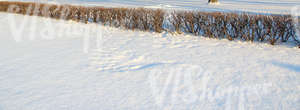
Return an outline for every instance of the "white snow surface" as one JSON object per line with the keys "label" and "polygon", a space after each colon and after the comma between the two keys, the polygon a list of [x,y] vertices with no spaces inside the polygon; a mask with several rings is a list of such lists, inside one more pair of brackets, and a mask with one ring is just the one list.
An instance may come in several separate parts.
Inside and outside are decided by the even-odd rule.
{"label": "white snow surface", "polygon": [[[211,39],[189,35],[174,35],[166,33],[161,34],[148,32],[132,31],[106,27],[96,24],[85,24],[67,21],[60,21],[51,19],[11,14],[0,13],[0,92],[0,110],[126,110],[148,110],[163,109],[182,110],[191,109],[198,110],[203,109],[207,110],[214,109],[265,109],[300,110],[300,49],[286,46],[273,46],[266,44],[246,42]],[[101,45],[94,45],[92,40],[88,42],[84,40],[88,35],[91,39],[100,31],[102,36]],[[84,28],[97,29],[97,30],[85,35],[79,31]],[[42,32],[49,33],[49,37],[42,37]],[[55,30],[43,30],[51,25]],[[19,32],[22,39],[15,37]],[[72,26],[73,32],[67,31]],[[17,30],[24,27],[23,31]]]}
{"label": "white snow surface", "polygon": [[262,13],[285,14],[291,14],[291,10],[295,7],[300,7],[300,1],[298,0],[219,0],[219,3],[214,5],[212,4],[208,4],[208,0],[7,0],[10,1],[28,1],[41,2],[52,3],[73,4],[90,6],[94,6],[117,7],[141,7],[152,8],[175,9],[181,9],[179,10],[185,9],[189,10],[212,11],[223,11],[228,12],[232,11],[237,12],[247,12]]}

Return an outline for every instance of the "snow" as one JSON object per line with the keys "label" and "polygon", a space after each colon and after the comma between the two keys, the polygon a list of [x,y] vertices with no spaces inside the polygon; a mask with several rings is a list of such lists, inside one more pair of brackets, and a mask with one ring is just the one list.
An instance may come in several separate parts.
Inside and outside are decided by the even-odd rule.
{"label": "snow", "polygon": [[300,0],[219,0],[219,4],[217,5],[211,5],[207,4],[208,0],[8,0],[11,1],[33,1],[37,2],[38,1],[45,2],[50,3],[48,2],[54,3],[52,2],[67,4],[76,4],[90,6],[94,6],[117,7],[140,7],[153,8],[176,9],[198,10],[205,11],[226,11],[249,12],[262,13],[285,14],[290,14],[292,8],[298,6],[299,8],[300,4]]}
{"label": "snow", "polygon": [[[277,109],[300,110],[300,49],[282,45],[273,46],[266,44],[212,39],[187,35],[174,35],[167,33],[157,33],[134,31],[127,31],[120,29],[105,27],[95,24],[86,24],[35,17],[3,13],[0,13],[0,57],[0,110],[63,110],[67,109],[74,110],[92,110],[101,109],[106,110],[129,109],[139,110],[144,109],[232,109]],[[85,34],[86,29],[92,30]]]}

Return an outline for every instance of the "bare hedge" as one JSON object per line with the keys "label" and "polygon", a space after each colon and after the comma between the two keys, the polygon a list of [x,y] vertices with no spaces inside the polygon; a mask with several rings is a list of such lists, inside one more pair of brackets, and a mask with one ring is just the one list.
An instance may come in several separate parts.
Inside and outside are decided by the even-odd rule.
{"label": "bare hedge", "polygon": [[292,16],[288,15],[264,15],[242,14],[226,13],[214,12],[184,11],[177,11],[169,12],[159,9],[131,8],[115,8],[93,7],[88,7],[65,5],[44,4],[25,2],[0,2],[0,11],[4,12],[8,12],[38,16],[48,17],[58,19],[70,20],[87,23],[98,23],[105,25],[116,27],[120,27],[132,30],[152,31],[160,33],[160,32],[167,31],[173,33],[186,33],[213,38],[227,39],[232,40],[238,39],[244,41],[251,41],[268,42],[273,45],[275,44],[289,41],[299,45],[300,41],[297,38]]}

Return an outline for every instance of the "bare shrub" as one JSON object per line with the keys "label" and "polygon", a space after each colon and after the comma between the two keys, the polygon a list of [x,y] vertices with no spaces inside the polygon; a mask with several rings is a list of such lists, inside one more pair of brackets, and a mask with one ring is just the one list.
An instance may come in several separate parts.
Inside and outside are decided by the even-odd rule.
{"label": "bare shrub", "polygon": [[154,20],[153,23],[154,21],[153,28],[154,26],[154,31],[159,33],[162,32],[163,28],[162,28],[164,20],[164,16],[165,12],[163,10],[159,9],[155,10],[154,9],[153,19]]}
{"label": "bare shrub", "polygon": [[229,40],[233,40],[237,39],[245,41],[249,41],[268,42],[273,45],[283,42],[292,41],[299,45],[300,43],[296,37],[296,28],[290,15],[256,15],[244,13],[240,14],[230,13],[210,12],[190,11],[172,11],[170,14],[161,9],[130,8],[115,8],[93,7],[87,7],[67,5],[46,4],[26,2],[10,2],[0,1],[0,11],[20,14],[24,14],[32,16],[42,16],[57,19],[70,20],[87,23],[100,23],[103,25],[107,25],[115,27],[121,27],[132,30],[152,31],[160,33],[161,32],[167,30],[181,34],[182,33],[190,33],[195,35],[199,35],[207,37],[220,39],[225,38]]}

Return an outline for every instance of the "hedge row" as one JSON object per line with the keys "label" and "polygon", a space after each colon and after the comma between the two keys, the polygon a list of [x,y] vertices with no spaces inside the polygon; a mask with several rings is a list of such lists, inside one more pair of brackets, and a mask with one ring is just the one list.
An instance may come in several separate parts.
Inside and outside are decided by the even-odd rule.
{"label": "hedge row", "polygon": [[221,13],[215,13],[193,12],[173,12],[171,19],[172,26],[177,33],[185,32],[186,33],[192,33],[196,35],[200,35],[215,38],[226,38],[230,40],[238,39],[246,41],[259,41],[263,42],[267,41],[273,45],[278,42],[294,41],[299,44],[299,42],[296,36],[295,26],[294,26],[292,17],[287,15],[278,16],[272,15],[253,15],[243,14]]}
{"label": "hedge row", "polygon": [[88,7],[65,5],[44,4],[24,2],[0,2],[0,11],[5,11],[15,13],[47,17],[58,19],[71,20],[87,23],[89,22],[94,23],[99,23],[106,25],[134,30],[136,29],[144,31],[150,31],[159,32],[166,31],[174,33],[190,33],[196,35],[214,38],[226,38],[230,40],[234,40],[237,39],[245,41],[251,41],[268,42],[273,45],[277,43],[290,41],[299,45],[300,43],[299,39],[297,39],[296,31],[292,16],[288,15],[257,15],[211,12],[211,13],[195,11],[177,11],[169,12],[159,9],[131,8],[115,8],[93,7]]}

